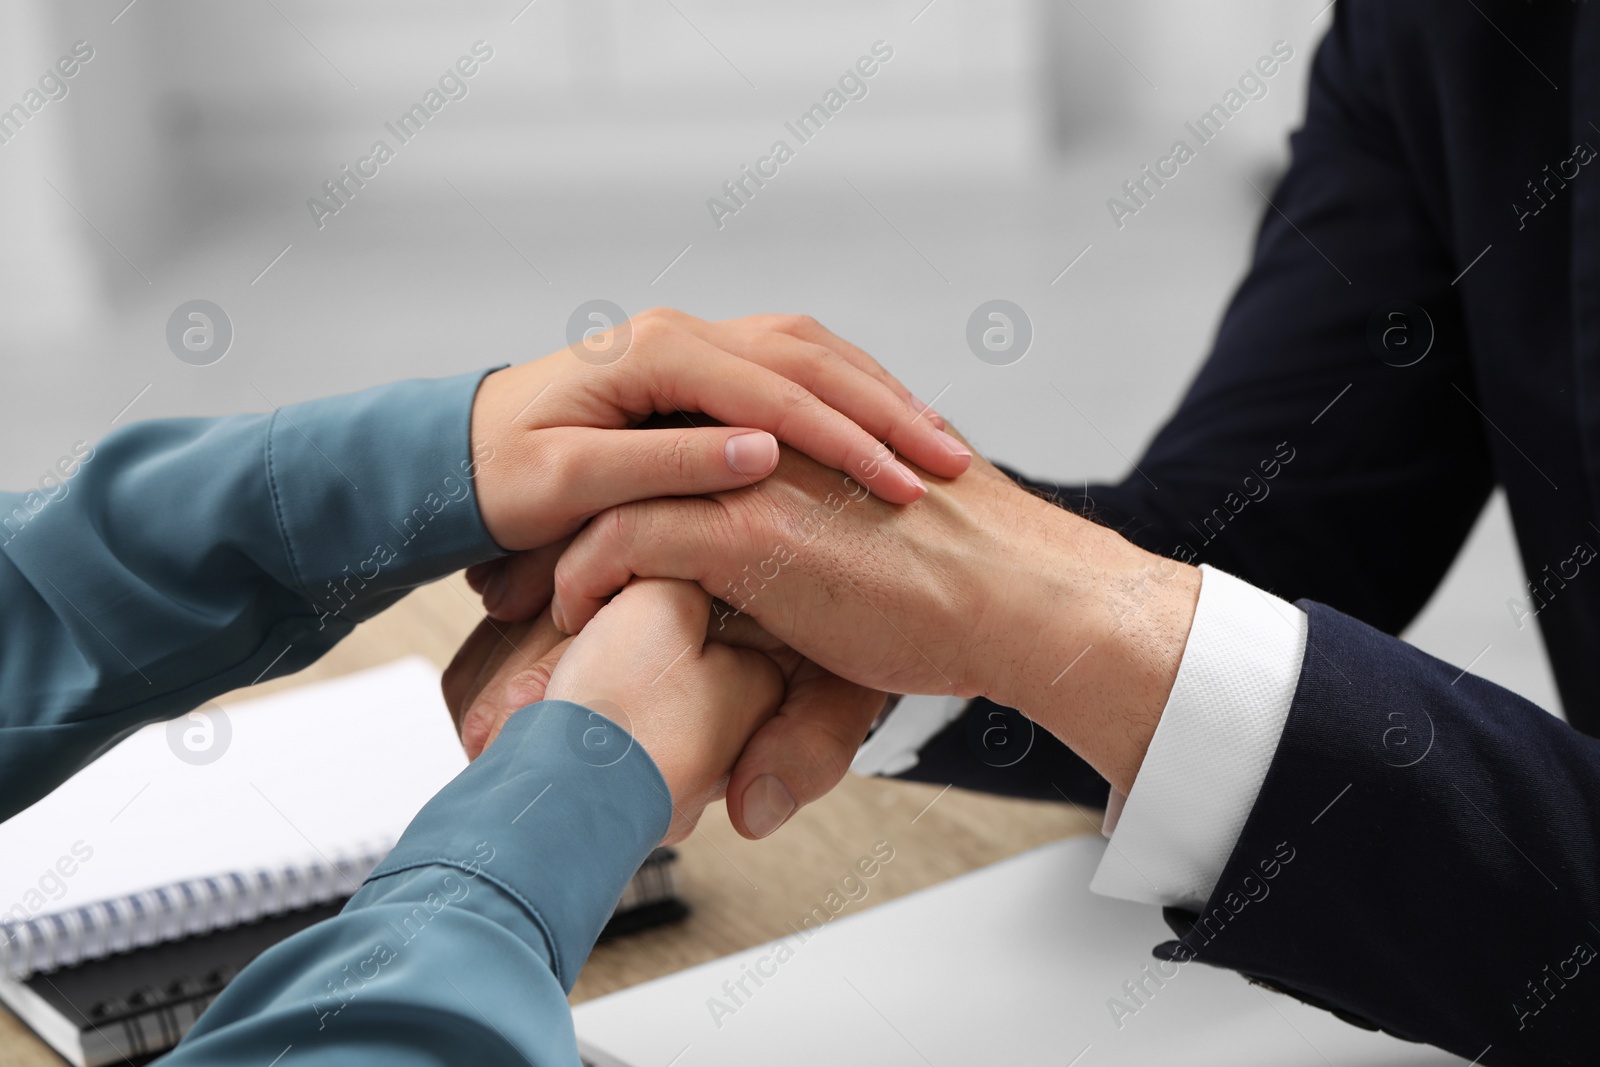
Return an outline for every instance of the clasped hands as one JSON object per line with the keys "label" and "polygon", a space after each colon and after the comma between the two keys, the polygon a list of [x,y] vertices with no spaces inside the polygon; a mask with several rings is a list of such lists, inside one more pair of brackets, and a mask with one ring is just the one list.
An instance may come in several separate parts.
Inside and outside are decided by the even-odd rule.
{"label": "clasped hands", "polygon": [[[1022,710],[1074,748],[1121,789],[1129,789],[1176,673],[1198,590],[1198,572],[1150,553],[1027,492],[972,452],[868,355],[806,317],[766,316],[715,323],[660,309],[633,318],[623,358],[599,366],[570,349],[486,377],[473,407],[472,428],[480,515],[497,544],[516,553],[467,572],[489,613],[444,674],[445,696],[470,757],[491,743],[510,714],[541,699],[572,700],[615,718],[653,758],[669,786],[675,810],[668,842],[688,836],[704,807],[725,792],[732,824],[744,837],[762,838],[839,782],[891,692],[981,695]],[[702,413],[727,425],[696,425],[685,413]]]}

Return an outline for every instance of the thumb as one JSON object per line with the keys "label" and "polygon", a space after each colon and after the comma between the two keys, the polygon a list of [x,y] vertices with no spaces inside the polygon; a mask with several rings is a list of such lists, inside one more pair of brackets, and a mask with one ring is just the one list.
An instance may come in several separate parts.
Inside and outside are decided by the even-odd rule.
{"label": "thumb", "polygon": [[843,778],[866,735],[882,708],[886,694],[854,684],[808,663],[790,681],[783,706],[749,739],[726,788],[729,817],[740,834],[751,839],[765,838],[783,824],[797,809],[822,797]]}
{"label": "thumb", "polygon": [[574,494],[582,510],[592,514],[623,503],[665,496],[695,496],[746,487],[773,472],[779,459],[778,442],[771,433],[743,428],[686,426],[680,429],[633,429],[611,430],[573,427],[566,430],[564,445],[585,458],[586,481]]}

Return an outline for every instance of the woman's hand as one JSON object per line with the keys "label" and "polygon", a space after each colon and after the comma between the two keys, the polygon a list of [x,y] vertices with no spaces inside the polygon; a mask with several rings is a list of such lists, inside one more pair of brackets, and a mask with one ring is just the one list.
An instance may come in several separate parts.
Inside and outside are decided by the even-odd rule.
{"label": "woman's hand", "polygon": [[[892,454],[899,453],[934,475],[953,478],[966,470],[971,453],[941,429],[944,423],[864,353],[804,316],[766,316],[712,323],[669,309],[654,309],[540,360],[496,372],[483,381],[473,407],[471,432],[480,512],[490,536],[508,551],[539,548],[572,534],[590,517],[616,504],[662,496],[694,495],[749,486],[776,469],[780,440],[831,468],[845,471],[887,502],[906,503],[921,497],[926,486]],[[653,414],[672,415],[699,411],[728,425],[715,427],[679,427],[620,433]]]}
{"label": "woman's hand", "polygon": [[[886,695],[837,677],[783,645],[746,616],[711,622],[709,632],[716,641],[761,652],[777,665],[786,687],[781,707],[757,727],[744,746],[727,783],[728,813],[733,826],[745,837],[755,839],[769,836],[801,807],[820,798],[838,783],[883,705]],[[555,627],[548,611],[531,620],[508,625],[486,618],[468,638],[444,674],[444,695],[468,756],[474,759],[492,742],[511,713],[546,697],[551,674],[572,640]]]}
{"label": "woman's hand", "polygon": [[444,677],[445,694],[469,755],[475,757],[494,740],[506,720],[521,707],[542,700],[565,700],[588,707],[620,726],[651,756],[669,787],[675,813],[665,843],[681,841],[692,831],[706,805],[723,796],[733,765],[759,727],[772,717],[784,692],[784,677],[777,664],[761,651],[706,641],[712,599],[691,582],[647,578],[631,583],[598,612],[581,636],[564,639],[545,616],[519,626],[500,628],[489,619],[470,637]]}

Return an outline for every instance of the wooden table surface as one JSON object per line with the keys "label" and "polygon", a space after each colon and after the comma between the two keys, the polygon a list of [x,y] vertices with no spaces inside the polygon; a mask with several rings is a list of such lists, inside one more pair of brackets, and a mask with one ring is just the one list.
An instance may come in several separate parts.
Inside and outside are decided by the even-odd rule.
{"label": "wooden table surface", "polygon": [[[868,885],[868,894],[843,912],[848,915],[1047,842],[1098,830],[1099,814],[1050,803],[1028,802],[851,775],[827,797],[796,815],[779,833],[764,842],[747,842],[733,831],[719,805],[708,810],[699,831],[679,847],[678,886],[693,913],[686,921],[598,946],[583,971],[571,999],[576,1003],[776,938],[820,903],[880,840],[892,846],[895,856]],[[361,627],[318,663],[299,674],[219,698],[222,705],[375,666],[409,654],[421,654],[442,667],[482,616],[476,599],[459,576],[416,591],[395,607]],[[64,1062],[9,1013],[0,1011],[0,1067],[54,1067]]]}

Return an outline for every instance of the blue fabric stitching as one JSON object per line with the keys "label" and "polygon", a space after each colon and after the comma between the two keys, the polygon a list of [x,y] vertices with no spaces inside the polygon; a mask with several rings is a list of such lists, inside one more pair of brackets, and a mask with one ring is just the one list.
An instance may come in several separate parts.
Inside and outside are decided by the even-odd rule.
{"label": "blue fabric stitching", "polygon": [[287,529],[276,479],[273,455],[274,429],[280,413],[275,410],[267,423],[265,456],[267,480],[277,528],[284,545],[291,574],[297,586],[297,591],[309,601],[311,599],[307,589],[304,577],[299,567],[291,535]]}
{"label": "blue fabric stitching", "polygon": [[[537,907],[519,891],[502,880],[484,870],[481,865],[477,865],[473,877],[486,879],[520,904],[528,914],[544,939],[551,957],[552,967],[558,980],[564,987],[568,986],[558,945],[549,924]],[[468,865],[460,861],[446,857],[436,857],[429,859],[419,859],[407,862],[391,869],[376,868],[365,880],[364,885],[407,871],[430,866],[445,866],[472,873]]]}

